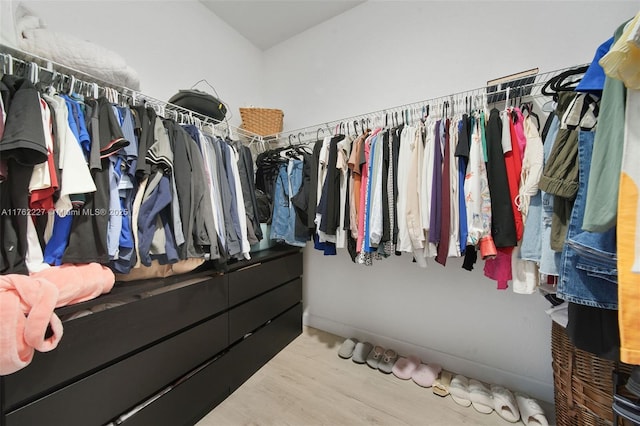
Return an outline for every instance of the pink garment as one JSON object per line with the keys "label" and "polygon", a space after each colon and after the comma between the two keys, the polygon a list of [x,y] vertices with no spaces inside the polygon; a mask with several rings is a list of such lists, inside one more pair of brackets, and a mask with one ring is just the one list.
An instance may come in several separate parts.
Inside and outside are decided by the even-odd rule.
{"label": "pink garment", "polygon": [[508,283],[512,278],[512,268],[511,259],[512,247],[505,248],[497,248],[497,256],[486,260],[484,268],[484,275],[489,278],[497,281],[497,289],[504,290],[508,288]]}
{"label": "pink garment", "polygon": [[514,125],[517,142],[519,147],[521,164],[524,158],[527,141],[524,131],[524,117],[519,107],[514,109],[517,117],[517,121]]}
{"label": "pink garment", "polygon": [[[34,273],[29,276],[14,274],[0,276],[0,375],[7,375],[22,369],[31,362],[35,350],[46,352],[56,348],[63,334],[62,323],[54,311],[55,308],[92,299],[111,290],[115,281],[115,277],[110,269],[96,263],[82,265],[65,265],[50,268]],[[44,338],[49,324],[53,333],[52,337]]]}

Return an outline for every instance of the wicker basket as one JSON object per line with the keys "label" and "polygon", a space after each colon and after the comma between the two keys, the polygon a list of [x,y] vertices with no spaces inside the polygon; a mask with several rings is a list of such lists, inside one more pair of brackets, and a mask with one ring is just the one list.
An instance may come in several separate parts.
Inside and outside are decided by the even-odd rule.
{"label": "wicker basket", "polygon": [[613,374],[614,368],[626,374],[631,373],[632,366],[599,358],[588,352],[576,348],[570,341],[564,328],[553,321],[552,330],[552,362],[554,377],[554,394],[557,426],[611,426],[613,422],[612,404],[613,400]]}
{"label": "wicker basket", "polygon": [[240,112],[242,120],[242,128],[262,136],[274,135],[281,132],[283,127],[283,111],[278,109],[254,108],[240,108]]}

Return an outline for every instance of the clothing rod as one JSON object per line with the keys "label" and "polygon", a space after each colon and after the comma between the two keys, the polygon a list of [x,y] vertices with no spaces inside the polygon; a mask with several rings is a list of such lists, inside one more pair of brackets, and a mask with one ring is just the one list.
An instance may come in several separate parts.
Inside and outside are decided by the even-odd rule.
{"label": "clothing rod", "polygon": [[182,114],[183,118],[195,122],[199,121],[203,125],[209,125],[230,130],[235,134],[251,141],[263,141],[263,136],[259,135],[238,127],[230,125],[228,121],[218,122],[209,117],[182,107],[153,97],[136,90],[110,83],[87,73],[25,51],[0,44],[0,53],[3,69],[12,63],[15,71],[15,61],[27,67],[32,64],[38,66],[38,71],[55,72],[69,80],[73,76],[75,80],[85,84],[96,84],[103,89],[109,88],[116,91],[125,98],[130,99],[135,102],[142,100],[165,111],[164,116],[168,119],[166,111],[176,113],[176,119],[180,118],[177,114]]}
{"label": "clothing rod", "polygon": [[[485,86],[428,99],[395,106],[379,110],[321,123],[283,132],[273,136],[278,142],[286,142],[290,135],[297,137],[301,134],[305,136],[315,135],[322,129],[323,133],[329,130],[329,134],[333,134],[338,125],[351,123],[355,121],[365,120],[384,117],[384,114],[419,109],[428,105],[437,111],[446,101],[453,102],[456,106],[464,108],[464,96],[470,97],[472,101],[477,101],[506,94],[509,89],[509,99],[519,98],[518,91],[531,89],[529,94],[520,96],[529,98],[543,96],[537,89],[542,87],[549,79],[565,71],[587,65],[582,64],[524,77],[520,77],[497,84]],[[513,87],[507,86],[518,81],[532,80],[532,82]],[[497,91],[487,91],[497,87]],[[494,103],[504,102],[504,98]]]}

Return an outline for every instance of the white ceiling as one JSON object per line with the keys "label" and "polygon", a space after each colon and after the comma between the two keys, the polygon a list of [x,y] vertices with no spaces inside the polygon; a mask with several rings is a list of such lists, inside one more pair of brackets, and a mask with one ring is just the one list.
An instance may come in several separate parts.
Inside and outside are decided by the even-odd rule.
{"label": "white ceiling", "polygon": [[260,49],[265,50],[306,30],[346,11],[364,2],[363,0],[356,1],[342,0],[289,0],[283,1],[261,0],[244,1],[232,0],[200,0],[204,5]]}

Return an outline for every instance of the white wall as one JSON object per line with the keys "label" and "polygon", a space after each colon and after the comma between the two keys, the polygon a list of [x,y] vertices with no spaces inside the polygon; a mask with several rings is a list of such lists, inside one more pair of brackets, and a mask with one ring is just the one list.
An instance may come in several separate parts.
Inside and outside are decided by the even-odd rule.
{"label": "white wall", "polygon": [[[285,127],[291,129],[483,86],[490,79],[536,67],[543,72],[590,61],[598,45],[611,36],[617,26],[637,12],[638,2],[436,2],[370,1],[280,44],[265,52],[266,100],[285,111]],[[325,257],[310,246],[305,250],[304,277],[305,323],[344,336],[354,336],[393,348],[402,353],[416,353],[427,361],[439,362],[447,368],[486,381],[503,384],[547,401],[554,398],[550,348],[550,320],[544,312],[551,305],[539,295],[526,296],[495,290],[495,283],[482,276],[483,262],[479,262],[473,272],[462,270],[460,260],[451,260],[445,269],[433,261],[427,270],[418,268],[407,255],[378,262],[369,268],[352,264],[346,252],[339,252],[337,257]]]}
{"label": "white wall", "polygon": [[591,61],[598,45],[612,35],[617,25],[637,13],[640,2],[592,1],[369,1],[280,44],[265,52],[266,100],[285,111],[285,129],[292,129],[484,86],[488,80],[538,66],[542,72]]}
{"label": "white wall", "polygon": [[[162,100],[167,100],[180,89],[188,89],[200,79],[205,79],[215,87],[221,99],[227,103],[233,115],[232,124],[240,125],[239,107],[263,104],[263,73],[262,52],[196,0],[168,1],[111,1],[103,0],[81,1],[38,0],[23,2],[41,17],[52,31],[64,32],[98,44],[121,55],[140,76],[142,92]],[[195,88],[213,93],[208,86],[202,83]]]}

